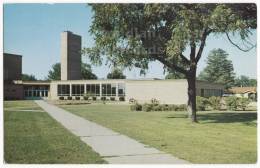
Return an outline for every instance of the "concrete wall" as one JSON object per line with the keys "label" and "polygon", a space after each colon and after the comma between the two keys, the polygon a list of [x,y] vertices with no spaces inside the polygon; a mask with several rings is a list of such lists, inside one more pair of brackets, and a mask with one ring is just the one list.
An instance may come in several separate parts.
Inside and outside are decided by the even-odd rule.
{"label": "concrete wall", "polygon": [[137,81],[127,81],[126,84],[126,99],[127,101],[132,98],[133,98],[139,102],[142,103],[148,102],[149,103],[152,98],[158,99],[160,103],[165,104],[186,104],[188,99],[187,94],[187,84],[186,80],[158,80],[144,81],[146,80],[141,81],[135,80]]}
{"label": "concrete wall", "polygon": [[4,64],[4,80],[20,80],[22,75],[22,56],[20,55],[4,53],[4,58],[3,56]]}
{"label": "concrete wall", "polygon": [[61,80],[80,80],[81,78],[81,36],[73,34],[72,32],[67,31],[61,33]]}
{"label": "concrete wall", "polygon": [[[85,90],[84,88],[86,94],[86,84],[118,84],[125,83],[125,98],[127,102],[132,98],[136,99],[140,103],[146,103],[144,102],[150,103],[151,99],[156,98],[162,104],[186,104],[188,100],[187,89],[187,80],[127,80],[121,79],[123,80],[78,80],[56,81],[52,81],[50,84],[49,98],[53,100],[58,100],[59,98],[57,94],[57,89],[59,84],[65,85],[66,84],[70,85],[70,90],[72,84],[84,84]],[[225,86],[218,84],[213,84],[213,83],[197,81],[197,90],[206,89],[212,89],[223,90]],[[196,95],[201,95],[198,91]],[[102,93],[102,91],[99,92]],[[115,98],[118,99],[118,97]]]}

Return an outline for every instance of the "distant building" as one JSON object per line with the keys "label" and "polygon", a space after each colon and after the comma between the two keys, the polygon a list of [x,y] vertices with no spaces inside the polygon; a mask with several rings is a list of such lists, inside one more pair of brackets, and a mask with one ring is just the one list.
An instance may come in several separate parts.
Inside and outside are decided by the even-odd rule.
{"label": "distant building", "polygon": [[255,87],[233,87],[229,89],[228,92],[228,93],[237,97],[243,97],[247,98],[256,99],[257,95],[257,88]]}
{"label": "distant building", "polygon": [[74,34],[73,33],[69,31],[66,31],[61,33],[61,80],[80,80],[81,78],[81,36]]}

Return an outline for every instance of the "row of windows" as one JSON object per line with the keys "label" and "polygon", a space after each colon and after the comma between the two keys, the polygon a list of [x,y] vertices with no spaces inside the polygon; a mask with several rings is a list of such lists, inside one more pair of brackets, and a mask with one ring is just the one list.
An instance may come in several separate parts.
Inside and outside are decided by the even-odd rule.
{"label": "row of windows", "polygon": [[24,96],[27,97],[48,97],[48,90],[25,90],[24,92]]}
{"label": "row of windows", "polygon": [[[71,85],[72,89],[71,94],[73,96],[83,96],[84,94],[85,93],[92,96],[101,96],[101,90],[102,92],[102,96],[116,96],[116,89],[117,84],[103,84],[101,85],[102,91],[100,88],[100,84],[86,84],[86,93],[85,91],[85,88],[83,84],[77,84],[79,85],[74,84],[76,85]],[[70,96],[70,85],[58,85],[58,91],[57,89],[58,94],[56,95],[61,96]],[[125,88],[124,84],[118,84],[118,96],[124,96],[125,94]]]}
{"label": "row of windows", "polygon": [[48,97],[48,88],[50,87],[46,86],[24,86],[24,96],[27,97]]}
{"label": "row of windows", "polygon": [[221,89],[201,89],[201,96],[204,97],[218,96],[222,96],[223,92]]}

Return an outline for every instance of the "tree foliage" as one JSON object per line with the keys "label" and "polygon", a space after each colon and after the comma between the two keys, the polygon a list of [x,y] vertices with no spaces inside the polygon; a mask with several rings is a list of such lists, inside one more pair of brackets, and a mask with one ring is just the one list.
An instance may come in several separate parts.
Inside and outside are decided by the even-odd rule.
{"label": "tree foliage", "polygon": [[225,84],[226,89],[227,88],[230,88],[233,84],[234,83],[235,75],[233,65],[231,60],[228,60],[228,53],[225,51],[221,49],[213,49],[209,54],[207,60],[207,65],[205,69],[199,74],[198,79],[207,81],[212,82],[221,83]]}
{"label": "tree foliage", "polygon": [[236,78],[234,82],[234,86],[241,87],[239,86],[246,87],[256,87],[257,85],[257,80],[255,79],[250,79],[249,77],[242,75],[241,76]]}
{"label": "tree foliage", "polygon": [[115,68],[112,70],[113,71],[107,74],[107,79],[124,79],[127,77],[123,74],[122,70],[118,69],[119,68]]}
{"label": "tree foliage", "polygon": [[61,78],[61,68],[60,63],[57,63],[52,65],[52,69],[50,70],[49,70],[47,79],[50,80],[60,80]]}
{"label": "tree foliage", "polygon": [[[89,64],[81,63],[81,71],[82,79],[97,79],[97,76],[93,73],[90,65]],[[60,80],[61,78],[61,68],[60,63],[57,63],[53,65],[51,70],[49,70],[48,76],[48,80]]]}
{"label": "tree foliage", "polygon": [[176,71],[171,71],[173,72],[169,72],[165,77],[165,79],[184,79],[187,77],[185,75],[181,73]]}
{"label": "tree foliage", "polygon": [[81,63],[81,71],[82,79],[97,79],[97,77],[92,71],[91,65],[85,63]]}
{"label": "tree foliage", "polygon": [[[196,87],[195,83],[196,77],[197,64],[200,59],[205,46],[207,37],[211,34],[224,34],[228,36],[230,41],[234,44],[231,36],[238,33],[242,40],[247,40],[252,30],[256,28],[256,4],[160,4],[156,4],[91,4],[94,13],[93,20],[90,31],[95,40],[95,46],[91,48],[85,48],[83,52],[88,56],[93,63],[100,65],[102,62],[102,57],[106,56],[108,61],[123,67],[137,67],[141,68],[141,73],[148,69],[148,62],[157,60],[162,63],[164,67],[174,71],[178,71],[186,76],[188,83],[188,110],[192,121],[196,121]],[[190,51],[190,55],[184,55],[185,49]]]}
{"label": "tree foliage", "polygon": [[30,74],[32,75],[26,74],[22,74],[22,80],[25,81],[36,81],[37,79],[34,75]]}

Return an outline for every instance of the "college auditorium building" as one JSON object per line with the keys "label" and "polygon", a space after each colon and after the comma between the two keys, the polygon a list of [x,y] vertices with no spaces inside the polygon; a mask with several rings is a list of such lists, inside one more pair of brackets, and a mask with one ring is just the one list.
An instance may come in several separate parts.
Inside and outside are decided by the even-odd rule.
{"label": "college auditorium building", "polygon": [[[62,99],[67,100],[83,100],[86,95],[91,99],[100,99],[128,101],[133,98],[134,99],[141,103],[146,102],[150,102],[150,100],[154,98],[160,101],[160,103],[171,104],[186,104],[188,99],[187,89],[188,87],[186,79],[171,80],[149,79],[138,80],[122,79],[110,79],[88,80],[81,80],[80,68],[81,58],[81,36],[73,34],[72,32],[66,31],[61,33],[61,80],[57,81],[21,81],[22,61],[21,62],[22,56],[11,54],[4,54],[4,77],[5,81],[4,86],[4,99],[37,99],[60,100]],[[202,81],[196,81],[196,94],[203,97],[218,96],[222,96],[224,88],[222,84],[211,83]],[[12,66],[18,67],[20,68],[12,68]]]}

